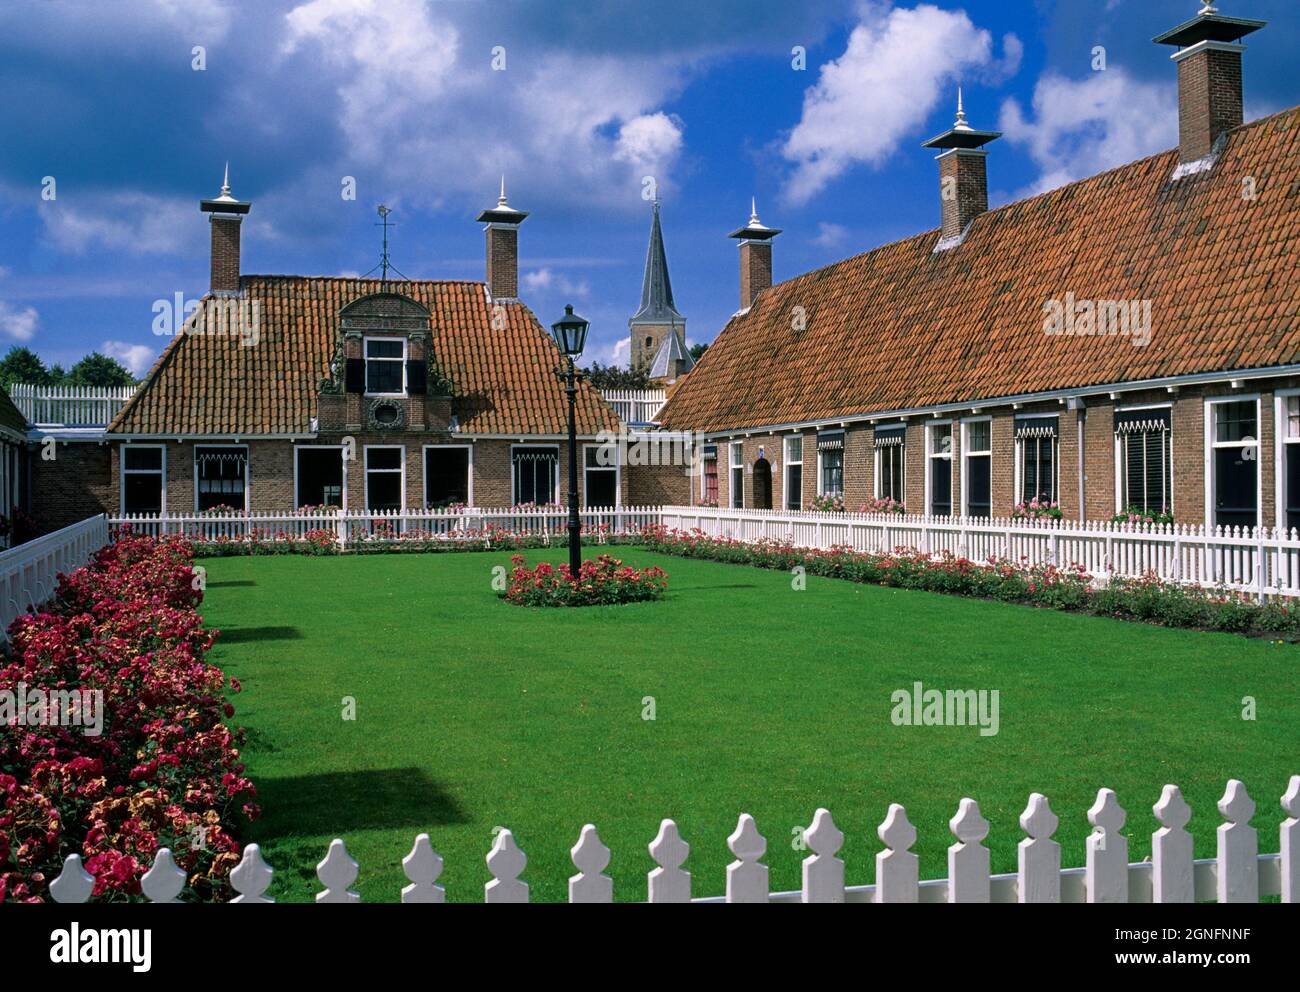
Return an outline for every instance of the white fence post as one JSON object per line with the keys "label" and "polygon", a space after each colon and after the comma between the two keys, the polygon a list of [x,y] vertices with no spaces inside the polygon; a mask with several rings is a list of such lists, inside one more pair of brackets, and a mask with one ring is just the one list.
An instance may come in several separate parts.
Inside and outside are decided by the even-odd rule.
{"label": "white fence post", "polygon": [[1218,864],[1217,899],[1221,903],[1258,902],[1258,839],[1256,830],[1248,824],[1257,809],[1242,782],[1234,779],[1228,782],[1224,795],[1218,802],[1218,809],[1227,822],[1217,827],[1217,860]]}
{"label": "white fence post", "polygon": [[411,850],[402,861],[404,873],[411,883],[401,890],[401,903],[439,904],[445,902],[445,889],[435,883],[443,871],[443,858],[433,850],[428,833],[421,833],[416,837]]}
{"label": "white fence post", "polygon": [[1166,784],[1160,799],[1153,807],[1154,816],[1163,825],[1152,835],[1152,898],[1155,903],[1190,903],[1194,901],[1193,837],[1185,829],[1192,812],[1176,785]]}
{"label": "white fence post", "polygon": [[963,797],[957,813],[949,821],[949,829],[958,842],[948,847],[948,902],[953,903],[988,903],[990,899],[990,850],[981,843],[989,833],[989,822],[982,816],[977,801]]}
{"label": "white fence post", "polygon": [[527,857],[516,843],[510,830],[504,829],[498,833],[492,849],[487,856],[486,862],[493,879],[485,885],[485,902],[490,903],[526,903],[530,900],[528,884],[518,879],[527,866]]}
{"label": "white fence post", "polygon": [[1088,821],[1096,829],[1086,838],[1086,894],[1088,903],[1128,903],[1128,841],[1120,832],[1126,821],[1126,812],[1119,806],[1115,793],[1108,788],[1099,789],[1094,805],[1087,812]]}
{"label": "white fence post", "polygon": [[663,819],[655,839],[648,845],[649,852],[657,867],[650,872],[648,878],[648,902],[653,903],[686,903],[690,901],[691,881],[690,873],[681,867],[689,855],[689,845],[681,839],[677,825],[672,819]]}
{"label": "white fence post", "polygon": [[264,861],[258,844],[249,844],[245,847],[243,856],[239,864],[231,871],[230,878],[232,886],[239,895],[232,900],[233,903],[274,903],[274,898],[264,896],[273,878],[273,869]]}
{"label": "white fence post", "polygon": [[611,903],[613,899],[612,878],[603,873],[610,860],[610,849],[600,841],[595,825],[587,824],[582,828],[578,842],[571,848],[571,858],[579,873],[569,879],[569,903]]}
{"label": "white fence post", "polygon": [[1280,826],[1281,902],[1300,904],[1300,775],[1295,775],[1290,778],[1288,789],[1281,799],[1281,806],[1287,817]]}
{"label": "white fence post", "polygon": [[360,895],[349,890],[349,886],[354,883],[358,875],[359,865],[349,855],[342,840],[336,838],[331,842],[326,856],[317,866],[316,875],[326,889],[315,896],[316,903],[355,903],[360,901]]}
{"label": "white fence post", "polygon": [[803,833],[804,842],[813,853],[802,861],[802,889],[801,902],[806,903],[842,903],[844,899],[844,861],[836,856],[844,841],[844,835],[836,826],[828,810],[820,807],[815,813],[812,823]]}
{"label": "white fence post", "polygon": [[1059,823],[1058,817],[1052,811],[1046,796],[1034,792],[1020,818],[1021,829],[1029,836],[1018,844],[1018,902],[1023,903],[1060,903],[1060,845],[1051,839]]}
{"label": "white fence post", "polygon": [[919,857],[909,850],[916,839],[916,828],[909,822],[904,806],[891,803],[886,817],[877,830],[878,836],[888,849],[876,855],[876,901],[880,903],[916,903],[919,896]]}
{"label": "white fence post", "polygon": [[754,818],[747,813],[740,816],[736,830],[727,838],[728,847],[737,859],[729,864],[726,871],[726,902],[731,903],[767,903],[769,898],[769,868],[759,861],[766,854],[767,841],[758,833]]}

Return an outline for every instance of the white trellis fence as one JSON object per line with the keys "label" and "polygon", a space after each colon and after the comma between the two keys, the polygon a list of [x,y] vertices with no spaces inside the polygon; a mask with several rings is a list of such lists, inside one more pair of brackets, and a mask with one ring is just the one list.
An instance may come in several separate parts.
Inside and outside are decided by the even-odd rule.
{"label": "white trellis fence", "polygon": [[40,427],[59,428],[105,428],[134,395],[138,387],[43,386],[28,384],[12,384],[8,390],[11,399],[28,420]]}
{"label": "white trellis fence", "polygon": [[663,508],[661,523],[668,528],[701,531],[707,536],[751,542],[765,539],[787,541],[798,547],[818,549],[845,546],[862,552],[883,553],[904,547],[934,554],[949,553],[980,561],[995,557],[1038,564],[1077,565],[1102,582],[1113,576],[1139,577],[1152,572],[1163,580],[1270,596],[1300,596],[1300,532],[1257,528],[1207,528],[1198,524],[1136,525],[1119,523],[816,512],[793,512],[676,506]]}
{"label": "white trellis fence", "polygon": [[[366,511],[328,510],[284,513],[196,514],[143,514],[112,517],[112,526],[128,525],[136,532],[152,536],[181,535],[203,542],[254,540],[302,540],[313,532],[329,531],[344,549],[363,543],[391,539],[459,539],[489,537],[492,532],[564,538],[568,521],[567,509],[560,507],[518,508],[467,508],[462,509]],[[661,511],[659,507],[584,507],[579,513],[584,532],[595,540],[610,535],[636,534],[647,525],[659,523]]]}
{"label": "white trellis fence", "polygon": [[[1185,829],[1192,812],[1177,786],[1166,785],[1152,812],[1161,825],[1152,836],[1152,861],[1129,864],[1124,812],[1112,790],[1101,789],[1086,816],[1094,831],[1086,838],[1085,867],[1061,869],[1061,846],[1052,839],[1059,821],[1043,794],[1033,793],[1018,821],[1026,836],[1018,845],[1018,872],[991,876],[989,849],[982,843],[991,828],[974,799],[964,798],[948,825],[955,841],[947,850],[947,878],[920,882],[918,856],[910,850],[918,836],[902,805],[892,804],[877,833],[885,849],[876,855],[875,884],[846,886],[844,861],[838,855],[845,838],[826,809],[818,809],[802,838],[810,854],[802,862],[802,890],[770,893],[767,843],[750,814],[743,814],[726,844],[736,859],[726,867],[725,897],[692,898],[692,876],[684,866],[690,851],[672,819],[665,819],[648,849],[656,865],[647,879],[648,902],[961,903],[1188,903],[1196,901],[1255,903],[1263,896],[1279,896],[1284,903],[1300,903],[1300,775],[1295,775],[1280,802],[1288,817],[1280,826],[1280,854],[1259,854],[1257,830],[1249,825],[1257,807],[1240,781],[1230,780],[1217,806],[1225,821],[1217,829],[1217,857],[1194,861],[1192,835]],[[592,824],[584,826],[570,854],[577,873],[568,880],[569,903],[608,903],[613,901],[613,881],[605,872],[612,856]],[[528,859],[509,830],[501,830],[485,861],[493,879],[484,886],[487,903],[528,903],[529,885],[522,878]],[[402,903],[444,903],[443,862],[426,834],[419,834],[402,864],[409,883],[400,893]],[[351,889],[360,871],[341,839],[334,839],[315,872],[323,888],[314,898],[321,903],[359,903],[360,895]],[[273,871],[252,843],[230,876],[238,903],[270,903]],[[168,849],[162,848],[141,883],[145,895],[153,902],[177,902],[187,880]],[[70,855],[49,890],[57,903],[81,903],[89,900],[95,880],[83,869],[79,855]]]}
{"label": "white trellis fence", "polygon": [[100,514],[0,553],[0,644],[6,640],[8,627],[14,619],[51,599],[57,587],[58,576],[86,564],[92,554],[106,545],[110,536],[108,518]]}

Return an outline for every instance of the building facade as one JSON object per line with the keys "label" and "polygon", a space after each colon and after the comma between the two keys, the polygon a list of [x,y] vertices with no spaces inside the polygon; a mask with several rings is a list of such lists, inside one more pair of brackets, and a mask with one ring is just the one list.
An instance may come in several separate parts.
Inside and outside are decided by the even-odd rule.
{"label": "building facade", "polygon": [[695,369],[673,392],[660,418],[668,427],[706,432],[693,501],[754,508],[810,509],[836,497],[850,510],[905,504],[908,513],[1005,517],[1047,504],[1071,519],[1105,520],[1132,511],[1153,519],[1228,527],[1300,527],[1300,108],[1242,124],[1241,39],[1264,24],[1207,11],[1155,40],[1174,47],[1181,103],[1179,148],[996,210],[987,210],[987,170],[997,133],[972,129],[961,106],[953,127],[925,144],[938,152],[941,227],[773,286],[753,283],[754,266],[742,260],[742,305]]}

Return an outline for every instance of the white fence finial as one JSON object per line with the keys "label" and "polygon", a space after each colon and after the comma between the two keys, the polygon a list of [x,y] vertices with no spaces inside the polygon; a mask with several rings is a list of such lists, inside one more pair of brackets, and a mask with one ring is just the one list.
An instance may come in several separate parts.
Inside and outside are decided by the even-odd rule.
{"label": "white fence finial", "polygon": [[815,813],[812,823],[803,833],[803,841],[813,853],[802,861],[802,893],[801,898],[803,903],[844,903],[845,873],[843,860],[836,856],[844,843],[844,835],[834,823],[830,812],[824,808],[818,808]]}
{"label": "white fence finial", "polygon": [[653,903],[686,903],[690,901],[691,878],[690,873],[681,867],[689,855],[689,845],[681,839],[677,824],[671,819],[663,819],[655,839],[648,845],[649,853],[658,866],[648,874],[648,902]]}
{"label": "white fence finial", "polygon": [[349,886],[357,879],[359,867],[357,862],[350,857],[342,840],[336,838],[331,842],[326,856],[317,866],[316,875],[326,889],[315,896],[316,903],[355,903],[360,901],[360,895],[349,890]]}
{"label": "white fence finial", "polygon": [[1185,828],[1190,819],[1192,811],[1176,785],[1166,784],[1160,799],[1153,807],[1153,813],[1162,826],[1152,835],[1152,900],[1157,903],[1192,903],[1195,895],[1193,855],[1193,838]]}
{"label": "white fence finial", "polygon": [[1257,808],[1241,781],[1233,779],[1228,782],[1223,796],[1218,803],[1218,809],[1227,822],[1217,828],[1217,857],[1218,863],[1217,896],[1219,903],[1258,902],[1258,839],[1256,830],[1248,824]]}
{"label": "white fence finial", "polygon": [[569,903],[609,903],[613,901],[612,878],[602,873],[610,861],[610,849],[600,841],[596,826],[587,823],[581,830],[579,840],[571,849],[571,860],[580,873],[569,878]]}
{"label": "white fence finial", "polygon": [[231,871],[230,878],[233,889],[240,894],[233,899],[232,903],[273,903],[274,899],[264,895],[272,880],[273,871],[263,858],[258,844],[249,844],[245,847],[243,856],[239,864]]}
{"label": "white fence finial", "polygon": [[1060,845],[1051,839],[1059,823],[1058,817],[1052,811],[1046,797],[1039,793],[1033,793],[1019,821],[1028,837],[1018,844],[1018,902],[1023,903],[1060,903]]}
{"label": "white fence finial", "polygon": [[65,858],[63,868],[59,876],[50,883],[49,888],[50,893],[55,902],[67,904],[77,904],[86,902],[93,892],[94,880],[83,868],[80,855],[72,854]]}
{"label": "white fence finial", "polygon": [[1280,827],[1281,899],[1284,903],[1300,904],[1300,775],[1295,775],[1290,778],[1287,791],[1281,798],[1281,805],[1288,818],[1283,821]]}
{"label": "white fence finial", "polygon": [[527,866],[527,857],[517,844],[510,829],[502,829],[498,833],[493,846],[485,860],[493,878],[485,887],[485,902],[490,903],[527,903],[529,899],[529,886],[518,878]]}
{"label": "white fence finial", "polygon": [[402,861],[404,873],[411,884],[401,889],[401,902],[406,903],[445,903],[445,889],[435,883],[443,871],[443,858],[433,850],[428,833],[421,833],[416,837],[411,850]]}
{"label": "white fence finial", "polygon": [[888,849],[876,855],[876,901],[882,903],[916,903],[919,896],[919,857],[909,850],[917,836],[916,828],[909,822],[904,806],[891,803],[886,818],[877,829],[878,836]]}
{"label": "white fence finial", "polygon": [[950,831],[958,842],[948,847],[948,902],[953,903],[988,903],[990,899],[990,850],[981,843],[987,836],[991,825],[982,815],[977,802],[969,798],[962,798],[957,812],[949,822]]}
{"label": "white fence finial", "polygon": [[144,894],[154,903],[176,903],[186,881],[186,874],[177,865],[169,848],[164,847],[157,850],[152,868],[141,877],[141,887]]}
{"label": "white fence finial", "polygon": [[728,865],[726,876],[726,902],[731,903],[765,903],[769,901],[769,868],[759,861],[766,854],[767,842],[758,831],[753,817],[746,812],[740,816],[735,830],[727,839],[728,847],[737,859]]}
{"label": "white fence finial", "polygon": [[1126,813],[1120,806],[1113,790],[1103,788],[1098,790],[1096,800],[1087,813],[1088,822],[1096,829],[1086,839],[1086,897],[1088,903],[1128,903],[1128,841],[1120,832],[1126,821]]}

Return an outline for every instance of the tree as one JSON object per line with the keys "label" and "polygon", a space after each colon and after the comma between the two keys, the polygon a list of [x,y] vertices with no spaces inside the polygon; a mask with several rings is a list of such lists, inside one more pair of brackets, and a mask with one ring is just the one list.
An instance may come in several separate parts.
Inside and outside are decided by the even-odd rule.
{"label": "tree", "polygon": [[42,360],[29,348],[22,346],[13,346],[0,362],[0,384],[7,388],[14,383],[25,383],[37,385],[50,385],[53,381],[52,376]]}
{"label": "tree", "polygon": [[689,348],[689,353],[694,363],[698,363],[703,354],[709,347],[709,343],[696,343]]}
{"label": "tree", "polygon": [[130,371],[117,360],[97,352],[93,352],[75,364],[67,374],[68,384],[98,387],[108,387],[131,386],[136,381]]}
{"label": "tree", "polygon": [[647,389],[652,387],[645,371],[636,371],[614,365],[606,366],[596,362],[585,370],[585,374],[591,385],[598,389]]}

